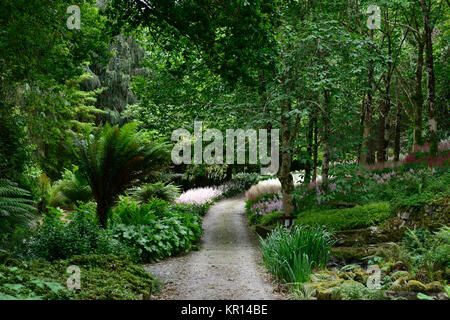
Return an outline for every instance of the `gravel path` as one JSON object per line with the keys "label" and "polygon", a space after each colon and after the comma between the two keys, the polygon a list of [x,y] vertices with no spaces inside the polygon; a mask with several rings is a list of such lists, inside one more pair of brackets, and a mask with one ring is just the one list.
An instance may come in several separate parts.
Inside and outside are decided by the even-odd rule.
{"label": "gravel path", "polygon": [[270,282],[270,278],[265,272],[264,267],[260,264],[261,260],[256,238],[247,226],[244,207],[245,203],[243,199],[225,199],[212,206],[203,221],[204,234],[201,243],[200,251],[194,251],[184,256],[167,259],[157,263],[145,266],[147,270],[163,282],[164,287],[155,299],[192,299],[196,300],[209,299],[229,300],[238,299],[249,300],[280,299]]}

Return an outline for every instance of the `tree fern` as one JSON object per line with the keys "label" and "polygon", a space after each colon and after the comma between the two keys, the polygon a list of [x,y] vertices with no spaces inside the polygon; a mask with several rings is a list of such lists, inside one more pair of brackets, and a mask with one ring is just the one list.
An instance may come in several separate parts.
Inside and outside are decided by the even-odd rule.
{"label": "tree fern", "polygon": [[18,184],[6,179],[0,179],[0,229],[4,230],[9,227],[17,225],[21,225],[26,226],[32,223],[35,210],[34,203],[31,199],[31,195],[28,191],[18,187]]}
{"label": "tree fern", "polygon": [[97,203],[97,213],[102,226],[106,227],[109,210],[117,199],[126,189],[138,184],[139,179],[149,175],[153,172],[161,169],[169,159],[169,154],[166,149],[166,145],[147,142],[141,134],[137,132],[135,123],[129,123],[120,128],[116,126],[105,125],[101,131],[96,134],[88,136],[81,140],[76,141],[75,152],[80,172],[86,179],[91,188],[92,192]]}

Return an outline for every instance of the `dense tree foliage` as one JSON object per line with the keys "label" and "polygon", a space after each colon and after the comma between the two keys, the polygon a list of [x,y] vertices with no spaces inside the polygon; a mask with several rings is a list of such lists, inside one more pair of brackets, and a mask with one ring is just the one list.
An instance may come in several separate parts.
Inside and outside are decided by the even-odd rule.
{"label": "dense tree foliage", "polygon": [[[126,187],[139,182],[136,175],[146,178],[143,172],[164,165],[159,156],[151,166],[142,167],[148,159],[133,138],[135,134],[157,143],[170,141],[172,132],[179,127],[192,130],[194,121],[203,121],[203,129],[280,129],[281,164],[278,176],[282,186],[284,213],[289,216],[293,209],[291,195],[294,189],[291,171],[302,170],[306,183],[322,177],[322,189],[327,190],[333,164],[337,162],[354,161],[367,165],[398,160],[412,150],[428,150],[431,156],[437,156],[439,141],[449,138],[449,65],[449,13],[448,1],[379,0],[375,1],[322,0],[306,1],[152,1],[83,1],[80,5],[81,21],[80,30],[67,28],[69,1],[20,1],[4,0],[0,6],[0,176],[17,182],[32,191],[33,198],[44,206],[42,181],[64,179],[76,163],[92,190],[102,223],[106,224],[107,211]],[[258,166],[226,165],[218,167],[196,166],[175,167],[177,174],[201,172],[210,177],[258,169]],[[366,10],[372,5],[378,6],[380,13],[379,27],[373,28],[374,11]],[[70,146],[76,141],[82,141],[75,157]],[[140,156],[139,168],[127,168]],[[140,134],[130,131],[135,124]]]}

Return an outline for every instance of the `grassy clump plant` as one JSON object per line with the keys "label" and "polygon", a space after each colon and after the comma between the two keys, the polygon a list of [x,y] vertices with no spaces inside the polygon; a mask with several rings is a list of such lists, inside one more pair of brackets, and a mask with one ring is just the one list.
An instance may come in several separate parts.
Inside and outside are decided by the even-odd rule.
{"label": "grassy clump plant", "polygon": [[261,238],[263,261],[267,268],[274,276],[283,281],[290,284],[294,284],[303,283],[309,281],[311,273],[314,268],[324,268],[328,262],[330,249],[334,243],[331,237],[332,233],[323,228],[318,226],[314,227],[297,225],[291,229],[287,229],[280,226],[270,233],[265,240]]}

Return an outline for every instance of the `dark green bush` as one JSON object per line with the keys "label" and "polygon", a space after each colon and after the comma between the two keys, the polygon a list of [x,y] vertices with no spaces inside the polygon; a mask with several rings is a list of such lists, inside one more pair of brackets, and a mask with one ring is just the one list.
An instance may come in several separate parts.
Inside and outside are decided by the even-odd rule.
{"label": "dark green bush", "polygon": [[145,225],[150,224],[154,221],[161,217],[165,216],[168,212],[168,208],[167,203],[163,200],[157,198],[153,198],[146,203],[141,205],[135,200],[129,197],[123,197],[119,203],[113,208],[112,213],[112,217],[113,223],[117,224],[136,225]]}
{"label": "dark green bush", "polygon": [[283,215],[283,212],[281,211],[274,211],[261,216],[260,215],[259,224],[266,226],[277,224],[279,221],[280,223],[280,219]]}
{"label": "dark green bush", "polygon": [[156,219],[152,220],[148,220],[146,224],[126,224],[120,223],[112,225],[111,230],[115,238],[128,246],[131,250],[133,258],[139,261],[156,261],[168,256],[182,252],[186,252],[196,246],[196,242],[200,239],[202,232],[202,221],[200,216],[195,213],[188,211],[189,205],[173,205],[166,209],[167,211]]}
{"label": "dark green bush", "polygon": [[298,213],[296,223],[307,225],[322,225],[335,230],[358,228],[371,226],[381,222],[391,216],[391,209],[389,203],[385,202],[380,202],[378,203],[374,203],[362,206],[356,206],[352,208],[344,209],[309,210]]}
{"label": "dark green bush", "polygon": [[220,198],[227,198],[235,196],[241,194],[245,192],[253,185],[258,183],[259,179],[259,175],[255,174],[243,173],[235,174],[232,179],[223,185],[223,192]]}
{"label": "dark green bush", "polygon": [[53,210],[43,219],[42,224],[29,240],[27,248],[29,251],[30,256],[45,259],[50,261],[58,259],[65,259],[74,255],[89,254],[128,254],[128,249],[121,243],[115,239],[109,231],[101,228],[95,217],[95,207],[87,205],[80,205],[72,215],[68,217],[70,221],[63,221],[59,215]]}
{"label": "dark green bush", "polygon": [[[40,260],[25,263],[16,261],[10,261],[0,265],[0,299],[78,299],[101,300],[116,300],[149,298],[151,292],[157,288],[154,278],[140,266],[133,264],[126,256],[98,255],[89,254],[89,255],[74,256],[66,260],[59,260],[52,262]],[[66,272],[69,265],[75,265],[79,267],[81,272],[81,290],[69,291],[66,287],[67,279],[70,275]]]}

